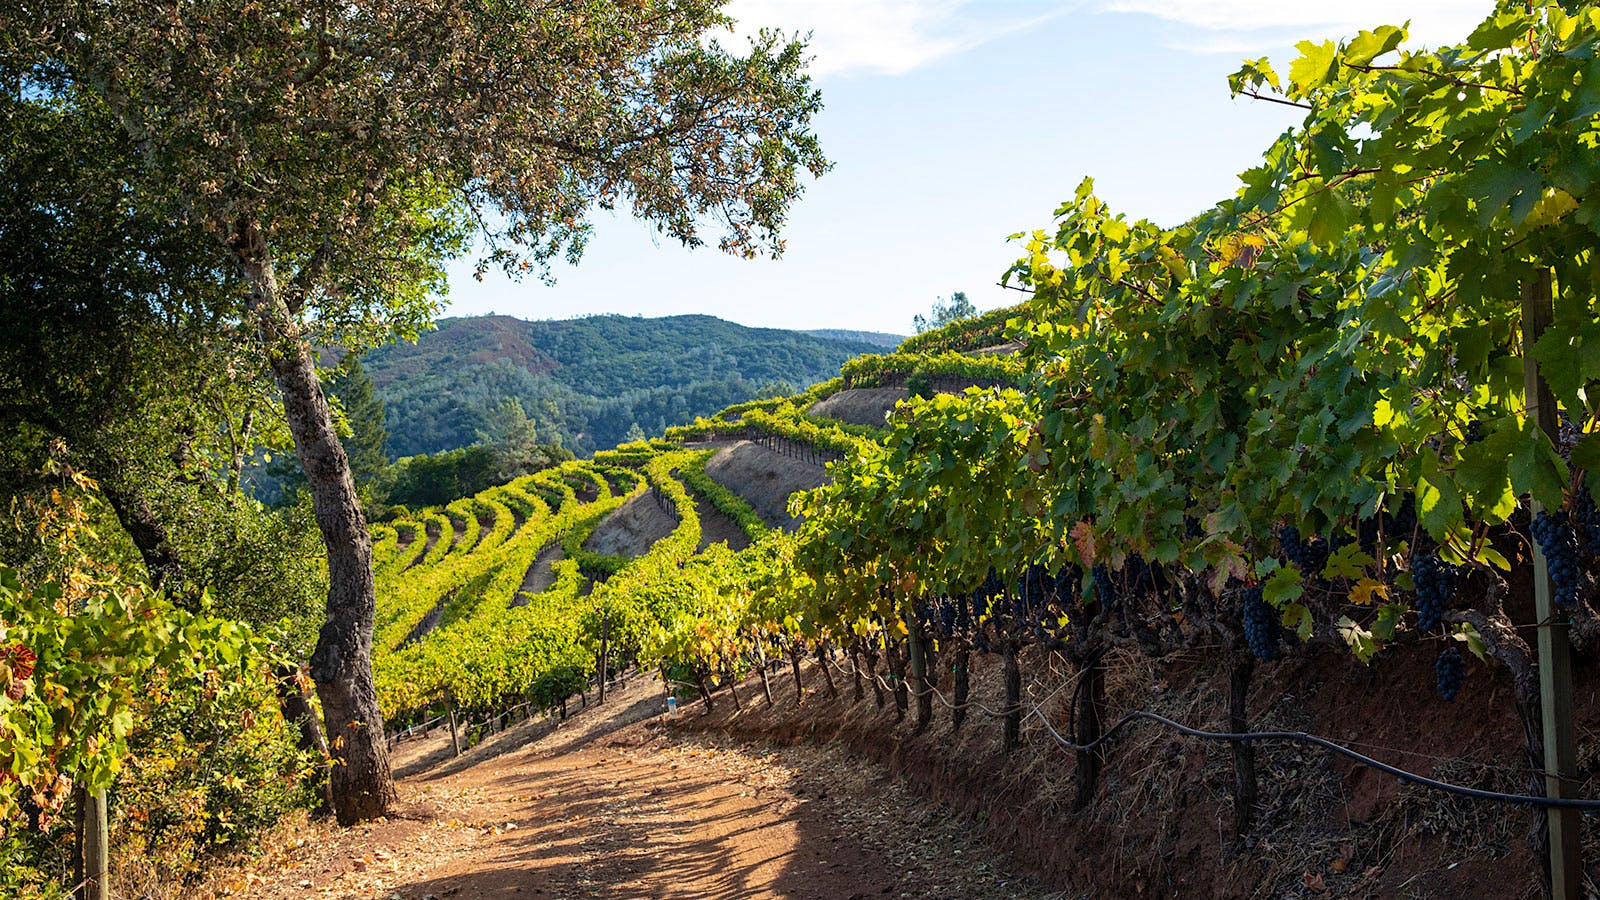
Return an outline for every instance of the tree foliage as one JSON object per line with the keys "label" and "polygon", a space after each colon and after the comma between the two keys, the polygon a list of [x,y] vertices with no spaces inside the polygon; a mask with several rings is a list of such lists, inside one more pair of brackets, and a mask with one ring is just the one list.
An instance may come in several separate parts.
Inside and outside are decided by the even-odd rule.
{"label": "tree foliage", "polygon": [[978,310],[963,291],[953,292],[948,298],[939,298],[934,301],[928,317],[916,313],[913,318],[914,333],[919,335],[948,326],[961,321],[974,318],[978,315]]}

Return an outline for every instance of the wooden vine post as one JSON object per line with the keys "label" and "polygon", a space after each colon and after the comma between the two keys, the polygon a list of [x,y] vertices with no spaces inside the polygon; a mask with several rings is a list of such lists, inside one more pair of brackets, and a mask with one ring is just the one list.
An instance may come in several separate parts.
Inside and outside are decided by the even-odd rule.
{"label": "wooden vine post", "polygon": [[597,666],[598,680],[598,691],[597,704],[604,704],[606,695],[608,640],[609,632],[609,610],[604,610],[602,614],[600,647]]}
{"label": "wooden vine post", "polygon": [[75,864],[78,887],[74,895],[77,900],[110,900],[109,853],[109,840],[106,792],[104,788],[94,791],[78,790],[78,852]]}
{"label": "wooden vine post", "polygon": [[449,724],[453,751],[453,755],[457,757],[461,756],[461,748],[456,710],[453,694],[446,692],[446,699],[447,713]]}
{"label": "wooden vine post", "polygon": [[[1546,796],[1559,799],[1570,795],[1576,758],[1572,719],[1571,663],[1567,622],[1553,603],[1553,588],[1546,559],[1535,541],[1534,586],[1538,635],[1542,737]],[[1533,346],[1553,320],[1551,273],[1541,268],[1522,288],[1522,312],[1525,389],[1528,415],[1552,441],[1558,433],[1555,402],[1532,354]],[[1580,898],[1583,885],[1580,818],[1577,810],[1550,808],[1546,810],[1551,896],[1560,900]],[[1543,508],[1535,498],[1531,505],[1532,516],[1538,516]]]}

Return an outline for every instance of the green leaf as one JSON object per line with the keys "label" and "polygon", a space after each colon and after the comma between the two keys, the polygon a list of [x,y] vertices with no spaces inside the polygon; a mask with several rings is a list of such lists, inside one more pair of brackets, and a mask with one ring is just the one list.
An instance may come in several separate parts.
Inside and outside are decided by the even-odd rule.
{"label": "green leaf", "polygon": [[1314,623],[1313,616],[1307,607],[1299,603],[1290,603],[1284,607],[1282,619],[1283,626],[1293,629],[1302,642],[1309,641],[1312,635]]}
{"label": "green leaf", "polygon": [[1362,31],[1347,46],[1343,57],[1347,64],[1361,66],[1368,65],[1376,58],[1395,49],[1407,36],[1406,29],[1384,24],[1373,31]]}
{"label": "green leaf", "polygon": [[1460,179],[1460,188],[1465,196],[1476,203],[1478,210],[1478,224],[1487,229],[1502,210],[1509,210],[1512,214],[1512,224],[1520,224],[1531,210],[1543,191],[1544,181],[1539,175],[1526,169],[1492,162],[1480,162]]}
{"label": "green leaf", "polygon": [[1228,76],[1231,96],[1236,96],[1247,89],[1259,89],[1264,83],[1275,90],[1281,90],[1278,76],[1266,58],[1245,60],[1239,70]]}
{"label": "green leaf", "polygon": [[1288,602],[1298,600],[1304,593],[1301,571],[1292,566],[1286,566],[1276,570],[1263,585],[1263,598],[1268,604],[1279,607]]}
{"label": "green leaf", "polygon": [[1488,653],[1486,643],[1475,627],[1470,623],[1459,623],[1454,630],[1453,639],[1464,642],[1471,653],[1482,662],[1488,662]]}
{"label": "green leaf", "polygon": [[1337,47],[1333,41],[1327,40],[1319,44],[1311,41],[1301,41],[1295,47],[1303,54],[1290,65],[1291,94],[1302,96],[1320,87],[1330,79],[1337,65]]}
{"label": "green leaf", "polygon": [[1463,518],[1462,499],[1448,474],[1435,471],[1419,479],[1416,494],[1422,527],[1436,537],[1442,536],[1453,526],[1461,525]]}
{"label": "green leaf", "polygon": [[1531,419],[1522,422],[1518,441],[1509,462],[1509,475],[1514,490],[1519,494],[1530,494],[1538,502],[1548,508],[1556,508],[1563,504],[1566,478],[1563,464],[1549,440]]}
{"label": "green leaf", "polygon": [[1359,543],[1352,542],[1344,546],[1329,556],[1322,573],[1325,578],[1359,579],[1365,572],[1365,568],[1375,562],[1373,557],[1361,551]]}
{"label": "green leaf", "polygon": [[1334,243],[1343,236],[1348,227],[1353,216],[1354,207],[1336,189],[1325,189],[1313,201],[1306,228],[1308,239],[1317,244],[1327,244]]}
{"label": "green leaf", "polygon": [[1407,607],[1401,604],[1388,603],[1379,607],[1377,616],[1373,625],[1372,634],[1376,640],[1385,642],[1392,640],[1399,624],[1402,620]]}
{"label": "green leaf", "polygon": [[1490,51],[1508,48],[1527,33],[1530,23],[1528,17],[1510,12],[1502,12],[1483,21],[1468,37],[1467,45],[1475,50]]}

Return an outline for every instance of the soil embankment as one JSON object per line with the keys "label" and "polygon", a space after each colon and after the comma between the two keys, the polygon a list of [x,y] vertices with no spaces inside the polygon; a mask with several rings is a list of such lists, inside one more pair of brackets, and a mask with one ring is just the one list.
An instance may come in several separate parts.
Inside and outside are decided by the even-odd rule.
{"label": "soil embankment", "polygon": [[788,499],[795,491],[812,489],[828,482],[828,475],[823,467],[790,457],[748,441],[741,441],[720,450],[707,461],[705,471],[712,479],[740,495],[769,526],[792,529],[800,521],[788,514]]}
{"label": "soil embankment", "polygon": [[[884,662],[877,664],[886,703],[880,708],[868,679],[858,702],[849,662],[839,656],[836,699],[812,662],[803,671],[804,700],[798,702],[787,663],[769,675],[775,706],[767,707],[756,678],[741,684],[744,710],[736,711],[723,690],[711,715],[683,717],[678,727],[735,739],[832,748],[884,765],[928,798],[981,825],[992,845],[1009,847],[1042,883],[1094,896],[1271,897],[1478,897],[1492,884],[1496,897],[1539,897],[1539,863],[1528,839],[1543,814],[1424,790],[1313,747],[1283,742],[1253,744],[1259,791],[1253,827],[1241,838],[1234,837],[1234,745],[1188,738],[1149,722],[1134,723],[1107,746],[1097,788],[1085,808],[1076,808],[1076,755],[1056,744],[1037,717],[1023,719],[1021,748],[1008,755],[1001,748],[1002,666],[999,657],[972,655],[972,707],[963,728],[955,731],[947,702],[935,702],[932,723],[918,729],[915,699],[899,721]],[[1467,683],[1453,705],[1433,692],[1435,646],[1392,646],[1365,668],[1338,652],[1257,667],[1248,698],[1249,730],[1303,731],[1331,739],[1411,771],[1468,787],[1523,794],[1530,784],[1523,738],[1504,671],[1473,663]],[[1134,708],[1150,710],[1199,728],[1227,731],[1230,664],[1228,654],[1204,648],[1156,660],[1116,651],[1106,658],[1107,725]],[[1070,736],[1077,681],[1071,665],[1059,655],[1025,652],[1023,709],[1039,708],[1059,733]],[[1579,709],[1580,796],[1596,796],[1600,704]],[[1574,696],[1593,697],[1600,688],[1600,672],[1590,667],[1575,672]],[[940,694],[953,696],[951,663],[939,658]],[[1592,851],[1596,825],[1585,823]]]}
{"label": "soil embankment", "polygon": [[558,541],[542,548],[525,574],[524,580],[512,600],[510,606],[514,607],[526,605],[531,595],[539,594],[553,585],[556,579],[554,564],[565,557],[565,550]]}
{"label": "soil embankment", "polygon": [[897,402],[910,396],[905,387],[885,387],[881,388],[857,388],[838,391],[812,405],[808,410],[808,414],[829,418],[848,424],[879,427],[884,426],[886,418],[894,408]]}
{"label": "soil embankment", "polygon": [[597,553],[632,558],[642,555],[656,542],[668,536],[677,525],[677,517],[668,511],[648,490],[647,491],[627,501],[601,521],[583,545],[584,549]]}

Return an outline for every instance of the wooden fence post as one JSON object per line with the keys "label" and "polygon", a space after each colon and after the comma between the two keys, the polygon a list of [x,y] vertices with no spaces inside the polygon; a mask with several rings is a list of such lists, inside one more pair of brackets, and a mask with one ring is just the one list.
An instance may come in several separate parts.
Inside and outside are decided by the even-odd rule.
{"label": "wooden fence post", "polygon": [[[1569,624],[1564,613],[1555,607],[1547,561],[1535,542],[1534,583],[1538,637],[1541,711],[1546,795],[1551,798],[1568,797],[1575,772],[1575,745],[1572,720],[1571,665],[1568,635]],[[1558,434],[1555,403],[1532,355],[1533,346],[1553,320],[1552,283],[1550,269],[1540,269],[1522,287],[1523,364],[1528,417],[1553,441]],[[1551,896],[1560,900],[1580,897],[1583,887],[1581,823],[1577,810],[1552,808],[1546,810]],[[1543,510],[1536,499],[1530,504],[1533,517]]]}
{"label": "wooden fence post", "polygon": [[462,751],[460,742],[457,717],[453,694],[446,692],[447,712],[454,756],[459,757]]}
{"label": "wooden fence post", "polygon": [[110,900],[108,815],[106,790],[100,789],[92,792],[79,789],[77,793],[78,811],[78,851],[75,867],[77,886],[74,896],[79,900]]}

